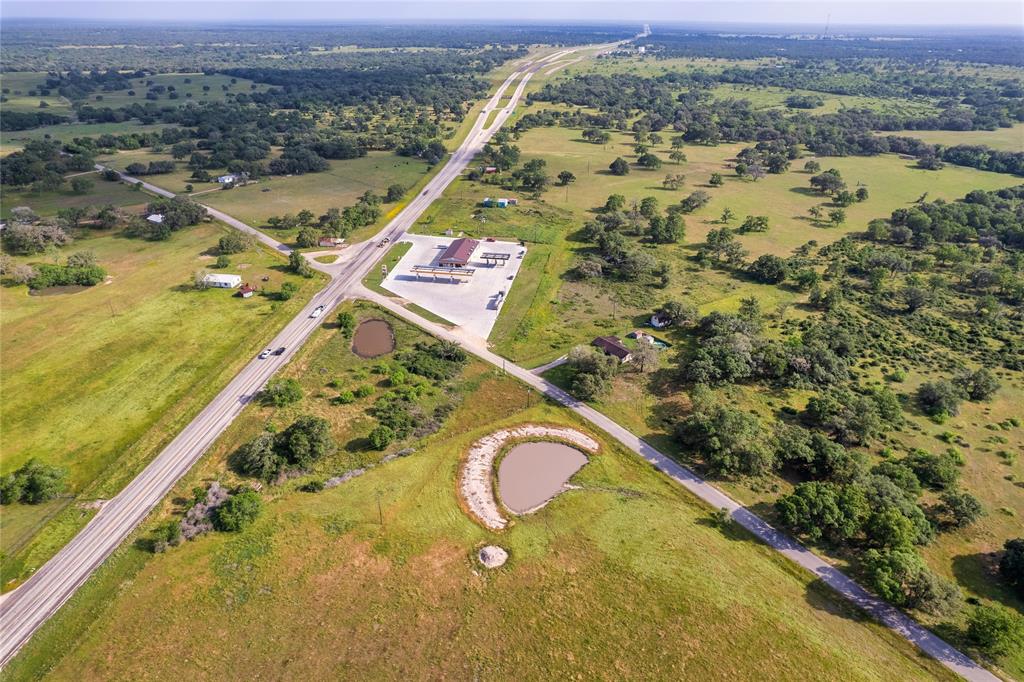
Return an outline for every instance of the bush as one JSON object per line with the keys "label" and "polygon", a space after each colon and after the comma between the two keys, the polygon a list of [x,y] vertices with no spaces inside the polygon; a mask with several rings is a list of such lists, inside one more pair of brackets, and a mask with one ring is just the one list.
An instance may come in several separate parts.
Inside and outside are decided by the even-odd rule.
{"label": "bush", "polygon": [[248,250],[252,248],[255,240],[249,235],[237,231],[233,231],[221,237],[218,243],[218,251],[222,254],[237,254]]}
{"label": "bush", "polygon": [[777,284],[785,280],[789,274],[788,266],[785,260],[778,256],[766,254],[757,258],[749,267],[749,271],[759,282],[770,284]]}
{"label": "bush", "polygon": [[1003,655],[1008,653],[1016,646],[1020,646],[1020,640],[1024,635],[1024,627],[1019,616],[1004,607],[993,605],[983,605],[978,607],[969,615],[966,635],[969,641],[988,653],[994,655]]}
{"label": "bush", "polygon": [[969,399],[975,401],[985,401],[990,399],[1000,387],[999,383],[994,374],[988,368],[981,368],[975,371],[968,371],[961,374],[957,377],[956,382]]}
{"label": "bush", "polygon": [[251,490],[245,490],[232,496],[215,510],[213,517],[214,525],[217,530],[228,532],[239,532],[252,523],[259,515],[262,509],[262,501],[257,493]]}
{"label": "bush", "polygon": [[914,449],[904,461],[914,472],[923,485],[933,490],[946,490],[955,486],[960,475],[959,466],[956,458],[948,451],[940,455],[935,455],[919,449]]}
{"label": "bush", "polygon": [[389,426],[383,425],[379,425],[369,434],[368,439],[371,447],[376,450],[383,450],[395,439],[395,432]]}
{"label": "bush", "polygon": [[297,402],[302,399],[304,394],[300,384],[295,378],[272,378],[267,384],[263,391],[260,392],[260,399],[263,404],[268,406],[283,407]]}
{"label": "bush", "polygon": [[356,326],[356,317],[350,312],[345,311],[338,314],[337,319],[338,326],[342,334],[346,338],[350,338],[352,335]]}

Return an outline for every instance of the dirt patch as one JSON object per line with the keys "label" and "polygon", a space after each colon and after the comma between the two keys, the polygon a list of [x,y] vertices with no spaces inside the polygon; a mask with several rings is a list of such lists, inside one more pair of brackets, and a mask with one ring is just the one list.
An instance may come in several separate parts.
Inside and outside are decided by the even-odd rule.
{"label": "dirt patch", "polygon": [[370,319],[360,323],[353,337],[352,349],[355,354],[364,359],[374,358],[392,352],[395,347],[395,340],[392,328],[385,320],[377,319]]}

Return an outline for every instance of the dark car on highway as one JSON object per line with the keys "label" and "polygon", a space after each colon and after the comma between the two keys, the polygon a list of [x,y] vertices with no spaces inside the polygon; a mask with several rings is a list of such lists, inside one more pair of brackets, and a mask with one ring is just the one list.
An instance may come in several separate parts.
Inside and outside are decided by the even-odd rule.
{"label": "dark car on highway", "polygon": [[276,356],[280,356],[281,355],[285,352],[286,348],[284,347],[279,347],[279,348],[275,350],[273,354]]}

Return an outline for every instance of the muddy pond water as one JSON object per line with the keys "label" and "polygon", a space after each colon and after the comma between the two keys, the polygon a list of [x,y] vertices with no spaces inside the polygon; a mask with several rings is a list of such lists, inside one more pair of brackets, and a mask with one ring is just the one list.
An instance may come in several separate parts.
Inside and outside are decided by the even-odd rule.
{"label": "muddy pond water", "polygon": [[514,446],[502,459],[498,468],[498,492],[501,500],[508,509],[515,513],[526,513],[541,506],[561,492],[571,476],[584,466],[589,460],[582,452],[570,446],[554,442],[531,442]]}
{"label": "muddy pond water", "polygon": [[353,352],[363,358],[372,358],[389,353],[395,349],[394,333],[390,325],[384,320],[375,319],[361,322],[355,332],[352,345]]}

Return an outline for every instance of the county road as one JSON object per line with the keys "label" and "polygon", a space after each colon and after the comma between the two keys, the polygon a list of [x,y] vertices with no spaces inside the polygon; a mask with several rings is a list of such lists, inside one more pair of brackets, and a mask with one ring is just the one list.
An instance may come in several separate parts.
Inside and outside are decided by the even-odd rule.
{"label": "county road", "polygon": [[[334,277],[270,343],[270,348],[285,348],[284,354],[250,362],[170,443],[133,481],[102,507],[93,519],[63,548],[22,585],[7,595],[0,605],[0,665],[5,665],[35,631],[66,602],[99,565],[107,558],[208,449],[275,372],[282,368],[323,320],[309,317],[313,309],[322,304],[330,311],[349,296],[381,255],[375,243],[383,237],[397,238],[409,228],[479,152],[485,143],[512,113],[528,81],[536,71],[574,50],[564,50],[524,63],[501,84],[471,128],[465,140],[419,194],[372,240],[347,248],[342,264],[309,263]],[[218,210],[207,207],[214,217],[251,234],[278,251],[288,253],[291,249]],[[498,113],[490,126],[484,126],[493,109],[497,108],[505,92],[518,79],[519,83],[507,104]],[[174,194],[143,181],[145,189],[169,198]],[[139,182],[136,178],[122,176],[126,182]]]}
{"label": "county road", "polygon": [[[31,635],[57,610],[128,535],[206,451],[272,375],[284,365],[321,322],[308,316],[318,304],[330,310],[347,298],[363,298],[373,302],[442,339],[450,340],[570,409],[638,455],[712,507],[727,510],[733,519],[750,533],[820,579],[826,585],[963,678],[980,682],[997,682],[998,678],[899,610],[867,592],[852,579],[712,485],[604,415],[537,375],[489,351],[484,340],[432,323],[389,298],[363,288],[361,281],[381,255],[376,243],[384,237],[396,242],[461,172],[512,113],[532,75],[577,50],[564,50],[524,63],[505,80],[485,106],[463,143],[418,195],[372,240],[350,247],[339,262],[327,265],[310,260],[310,264],[333,278],[271,342],[273,348],[286,347],[285,354],[251,362],[229,384],[123,491],[105,505],[89,524],[31,578],[0,603],[0,665],[6,664]],[[251,235],[286,255],[291,249],[223,212],[207,207],[212,216]],[[484,125],[507,89],[519,78],[519,82],[506,106],[500,109],[490,127]],[[174,194],[144,182],[147,190],[169,198]]]}

